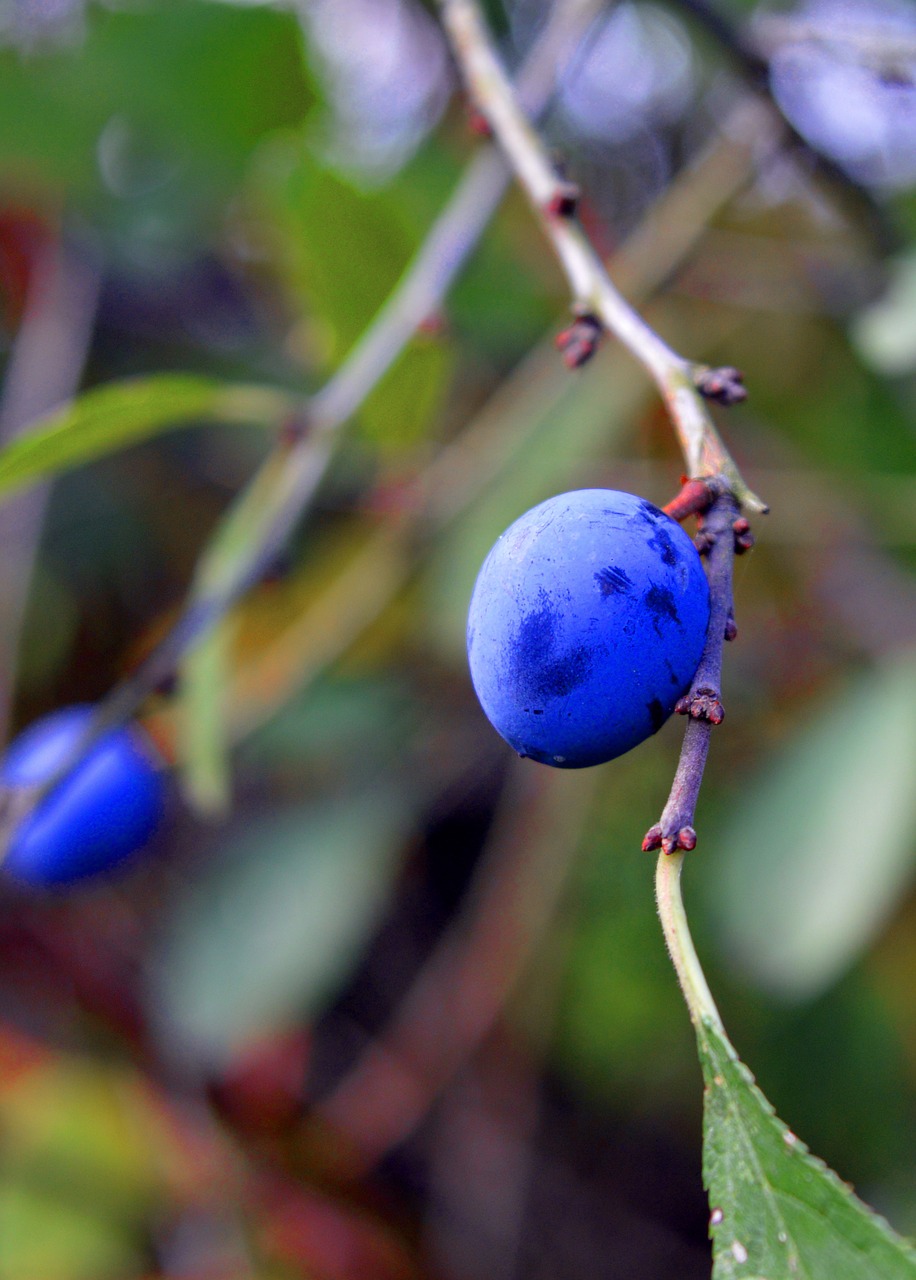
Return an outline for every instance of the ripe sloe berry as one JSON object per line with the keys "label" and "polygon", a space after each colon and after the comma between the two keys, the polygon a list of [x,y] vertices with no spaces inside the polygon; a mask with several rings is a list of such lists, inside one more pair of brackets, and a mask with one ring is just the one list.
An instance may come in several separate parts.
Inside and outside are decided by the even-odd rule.
{"label": "ripe sloe berry", "polygon": [[523,515],[496,542],[479,573],[471,602],[467,638],[472,681],[484,710],[494,727],[517,752],[546,764],[570,768],[597,764],[619,756],[657,731],[690,685],[703,650],[709,618],[709,590],[701,561],[688,535],[657,507],[638,497],[614,490],[586,489],[553,497]]}
{"label": "ripe sloe berry", "polygon": [[[50,792],[15,830],[3,867],[16,878],[30,884],[63,884],[103,872],[145,845],[163,814],[165,783],[152,746],[139,726],[130,725],[112,729],[97,741],[69,776]],[[64,763],[88,726],[93,711],[90,706],[73,706],[53,713],[32,724],[12,743],[0,764],[0,783],[11,785],[38,784],[48,779]]]}

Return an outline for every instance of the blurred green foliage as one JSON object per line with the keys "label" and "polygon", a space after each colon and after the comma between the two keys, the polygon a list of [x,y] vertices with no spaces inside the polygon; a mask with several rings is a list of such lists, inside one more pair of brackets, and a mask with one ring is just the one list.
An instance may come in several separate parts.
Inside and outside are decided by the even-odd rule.
{"label": "blurred green foliage", "polygon": [[[477,565],[498,532],[527,507],[564,487],[604,484],[669,499],[682,466],[647,378],[612,341],[574,378],[551,349],[568,301],[524,202],[510,195],[445,306],[364,403],[304,524],[226,635],[225,723],[235,752],[230,813],[209,824],[175,800],[170,828],[122,880],[36,901],[5,885],[0,902],[0,1250],[9,1280],[226,1274],[331,1279],[500,1274],[492,1224],[465,1188],[507,1186],[509,1173],[467,1172],[455,1126],[490,1152],[509,1136],[527,1151],[533,1183],[575,1187],[554,1213],[521,1215],[518,1275],[708,1276],[699,1162],[699,1079],[691,1033],[658,930],[640,838],[662,807],[677,756],[677,725],[602,770],[582,830],[554,852],[569,881],[545,928],[507,918],[504,947],[524,953],[524,978],[500,992],[499,966],[445,991],[439,1016],[409,1048],[419,1063],[458,1028],[468,1045],[375,1182],[320,1110],[399,1011],[438,944],[458,950],[508,848],[525,847],[527,807],[509,805],[508,756],[477,709],[463,663],[464,615]],[[912,644],[916,641],[916,428],[913,362],[887,367],[873,341],[887,280],[905,278],[828,188],[751,165],[740,196],[708,189],[687,206],[684,246],[649,305],[652,324],[691,358],[742,366],[752,397],[721,420],[751,483],[774,508],[736,582],[740,636],[724,673],[728,719],[714,743],[685,888],[695,936],[732,1038],[783,1118],[903,1229],[916,1229],[913,824]],[[209,533],[251,474],[295,393],[321,386],[364,331],[449,194],[472,147],[456,107],[385,180],[352,171],[323,142],[315,121],[333,110],[326,63],[283,8],[161,0],[129,6],[89,5],[62,36],[29,42],[7,27],[0,56],[0,309],[8,368],[40,244],[59,243],[96,261],[103,286],[80,400],[54,417],[60,435],[21,441],[0,462],[0,484],[64,471],[51,493],[16,671],[16,724],[63,702],[99,698],[173,622]],[[663,180],[645,180],[644,211],[686,186],[695,145],[738,146],[714,127],[724,55],[702,41],[703,79],[685,115],[646,142],[641,157],[668,157]],[[555,113],[548,127],[574,171],[648,173],[606,139],[579,136]],[[651,1189],[597,1171],[599,1146],[616,1166],[620,1125],[635,1125]],[[619,244],[618,187],[611,178],[586,191],[586,219],[606,247]],[[175,741],[177,699],[163,688],[144,713],[168,749]],[[449,1271],[433,1246],[452,1212],[470,1244]],[[884,201],[912,239],[911,194]],[[575,780],[558,778],[553,803],[582,804]],[[494,1028],[473,1018],[495,989],[501,1014]],[[165,428],[253,421],[265,431]],[[678,1161],[687,1161],[696,1201],[679,1196]],[[372,33],[354,24],[350,44],[370,48]],[[410,1080],[387,1101],[409,1111]]]}

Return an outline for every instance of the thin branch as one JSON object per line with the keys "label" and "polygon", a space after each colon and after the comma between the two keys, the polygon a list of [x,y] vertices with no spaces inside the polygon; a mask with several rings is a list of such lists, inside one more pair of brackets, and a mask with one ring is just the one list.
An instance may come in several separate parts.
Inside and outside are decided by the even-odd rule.
{"label": "thin branch", "polygon": [[[756,512],[766,511],[765,503],[749,490],[716,430],[694,382],[695,365],[669,348],[620,294],[609,277],[602,260],[574,216],[574,192],[558,174],[546,146],[527,117],[499,59],[476,0],[439,0],[444,26],[476,104],[486,118],[532,204],[567,276],[579,325],[600,323],[618,337],[650,373],[666,403],[691,477],[724,475],[740,505]],[[589,336],[574,326],[566,335],[569,363],[578,363],[590,353]]]}
{"label": "thin branch", "polygon": [[699,536],[706,549],[706,569],[710,592],[710,616],[704,650],[688,694],[679,701],[675,710],[689,717],[680,757],[668,801],[658,823],[649,830],[643,842],[643,850],[662,849],[665,855],[692,848],[696,845],[695,810],[706,761],[711,730],[724,719],[720,690],[723,645],[727,635],[734,635],[732,592],[732,571],[736,540],[735,524],[738,519],[737,503],[729,492],[720,488],[708,506]]}
{"label": "thin branch", "polygon": [[[144,700],[174,671],[184,656],[262,576],[304,513],[322,480],[345,424],[399,356],[424,320],[437,309],[495,212],[509,183],[509,171],[497,148],[487,144],[472,161],[452,197],[386,303],[330,382],[312,397],[231,508],[200,561],[189,600],[175,626],[136,672],[115,687],[97,707],[91,723],[56,772],[38,787],[0,790],[0,856],[6,850],[13,828],[66,777],[107,730],[131,717]],[[559,67],[565,65],[606,0],[578,0],[557,6],[519,75],[520,91],[532,113],[539,114],[553,95]]]}
{"label": "thin branch", "polygon": [[[684,852],[695,848],[694,816],[713,727],[724,718],[719,692],[724,641],[734,636],[732,589],[732,572],[736,546],[747,532],[734,499],[726,490],[711,487],[699,537],[706,554],[706,570],[710,588],[710,616],[705,647],[689,693],[680,701],[676,710],[690,717],[669,798],[659,823],[649,830],[643,842],[643,850],[661,849],[656,872],[656,899],[664,936],[694,1025],[709,1021],[721,1029],[721,1020],[694,948],[681,896],[680,881]],[[698,494],[689,483],[682,492],[684,512],[697,509]]]}

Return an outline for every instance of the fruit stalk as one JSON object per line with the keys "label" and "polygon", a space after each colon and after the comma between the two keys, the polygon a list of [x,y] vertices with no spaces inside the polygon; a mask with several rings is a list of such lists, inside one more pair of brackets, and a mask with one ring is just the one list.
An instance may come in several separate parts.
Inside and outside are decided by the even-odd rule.
{"label": "fruit stalk", "polygon": [[705,978],[693,944],[682,899],[680,883],[685,851],[695,847],[694,814],[707,756],[711,732],[723,715],[719,698],[723,646],[727,634],[733,634],[732,570],[736,546],[735,522],[738,508],[730,494],[723,492],[715,495],[704,517],[702,532],[711,605],[707,641],[690,691],[686,697],[688,721],[677,768],[667,804],[658,823],[646,834],[643,849],[660,849],[656,872],[656,900],[663,932],[693,1023],[698,1026],[706,1020],[722,1030],[721,1018]]}
{"label": "fruit stalk", "polygon": [[647,833],[642,845],[645,851],[661,849],[663,858],[681,850],[691,850],[696,844],[694,821],[696,805],[704,771],[712,729],[725,719],[720,697],[722,656],[725,638],[733,625],[732,571],[735,552],[735,524],[738,510],[734,497],[726,491],[717,494],[706,512],[700,537],[705,549],[705,566],[710,589],[710,617],[704,649],[690,689],[675,709],[688,717],[683,745],[668,800],[659,821]]}

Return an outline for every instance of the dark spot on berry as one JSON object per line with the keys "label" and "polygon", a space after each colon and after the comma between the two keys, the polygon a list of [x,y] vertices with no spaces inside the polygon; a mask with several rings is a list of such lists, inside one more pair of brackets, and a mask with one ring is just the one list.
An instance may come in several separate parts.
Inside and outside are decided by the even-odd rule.
{"label": "dark spot on berry", "polygon": [[668,530],[658,526],[655,530],[652,538],[648,539],[648,546],[657,552],[665,565],[673,568],[678,562],[678,555]]}
{"label": "dark spot on berry", "polygon": [[606,598],[614,594],[627,592],[633,590],[634,584],[624,570],[616,566],[609,566],[593,574],[598,585],[601,595]]}
{"label": "dark spot on berry", "polygon": [[671,592],[666,588],[652,585],[643,598],[643,604],[653,618],[653,624],[657,634],[661,634],[659,625],[662,619],[666,619],[671,622],[680,625],[680,621],[675,602]]}
{"label": "dark spot on berry", "polygon": [[672,686],[677,687],[681,685],[682,683],[674,669],[670,661],[666,659],[665,665],[669,675],[669,679]]}
{"label": "dark spot on berry", "polygon": [[519,701],[543,701],[567,696],[590,676],[593,663],[593,652],[588,646],[577,646],[564,652],[556,653],[557,615],[548,605],[522,619],[513,650],[513,673]]}
{"label": "dark spot on berry", "polygon": [[639,518],[653,525],[666,519],[665,515],[660,509],[646,499],[639,502]]}
{"label": "dark spot on berry", "polygon": [[665,721],[665,714],[661,702],[656,698],[654,698],[646,704],[647,708],[653,728],[653,733],[657,733]]}
{"label": "dark spot on berry", "polygon": [[565,697],[588,678],[592,669],[592,655],[586,647],[577,647],[562,657],[546,665],[538,675],[537,682],[537,693],[547,697]]}
{"label": "dark spot on berry", "polygon": [[534,709],[533,712],[534,715],[543,715],[544,713],[543,709]]}

